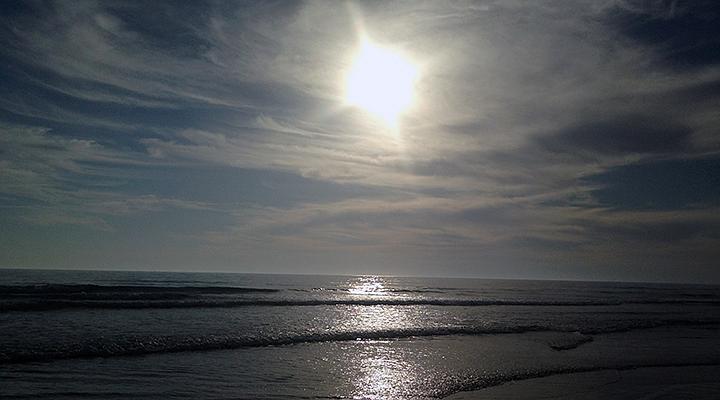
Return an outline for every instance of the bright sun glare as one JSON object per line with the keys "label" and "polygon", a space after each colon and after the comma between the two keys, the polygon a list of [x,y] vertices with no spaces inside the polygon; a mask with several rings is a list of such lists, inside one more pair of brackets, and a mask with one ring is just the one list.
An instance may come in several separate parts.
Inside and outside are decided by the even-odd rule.
{"label": "bright sun glare", "polygon": [[399,54],[365,40],[364,39],[347,75],[346,86],[346,100],[348,104],[360,107],[378,116],[392,126],[396,125],[399,115],[411,105],[413,98],[413,89],[419,72],[415,65]]}

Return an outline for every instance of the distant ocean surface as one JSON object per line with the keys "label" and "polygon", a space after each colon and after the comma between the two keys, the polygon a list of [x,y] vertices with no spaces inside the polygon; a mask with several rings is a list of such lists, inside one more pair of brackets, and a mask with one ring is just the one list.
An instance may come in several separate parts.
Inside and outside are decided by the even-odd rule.
{"label": "distant ocean surface", "polygon": [[0,397],[24,399],[102,398],[277,399],[413,399],[436,398],[524,379],[577,372],[650,367],[720,365],[720,287],[707,285],[418,278],[363,276],[324,276],[25,270],[0,270]]}

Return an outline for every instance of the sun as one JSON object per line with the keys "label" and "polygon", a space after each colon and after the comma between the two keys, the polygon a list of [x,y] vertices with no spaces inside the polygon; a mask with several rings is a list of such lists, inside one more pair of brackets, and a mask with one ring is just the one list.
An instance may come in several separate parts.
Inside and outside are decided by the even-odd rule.
{"label": "sun", "polygon": [[366,39],[362,42],[350,68],[346,76],[346,88],[345,99],[348,104],[362,108],[379,117],[390,125],[395,126],[401,113],[411,106],[413,99],[414,86],[419,74],[417,66],[400,54],[379,46]]}

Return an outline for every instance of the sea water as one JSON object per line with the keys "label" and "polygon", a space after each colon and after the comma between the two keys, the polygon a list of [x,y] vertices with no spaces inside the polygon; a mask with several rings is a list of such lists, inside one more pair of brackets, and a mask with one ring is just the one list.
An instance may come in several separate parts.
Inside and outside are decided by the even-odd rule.
{"label": "sea water", "polygon": [[575,372],[667,366],[720,365],[720,286],[635,283],[420,278],[368,276],[332,276],[86,271],[0,270],[0,398],[119,398],[268,399],[300,398],[377,399],[393,398],[404,399],[439,398],[462,391],[475,390],[512,381]]}

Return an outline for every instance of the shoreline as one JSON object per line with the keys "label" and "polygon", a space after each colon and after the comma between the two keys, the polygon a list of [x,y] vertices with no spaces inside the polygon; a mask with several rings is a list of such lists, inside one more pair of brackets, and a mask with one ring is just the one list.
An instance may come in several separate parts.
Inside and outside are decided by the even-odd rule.
{"label": "shoreline", "polygon": [[629,369],[611,369],[595,371],[557,374],[550,376],[513,381],[473,391],[459,392],[443,398],[447,400],[468,400],[479,399],[488,400],[559,399],[574,399],[581,395],[584,400],[617,399],[637,399],[641,398],[664,399],[690,398],[699,400],[720,398],[720,382],[717,378],[720,374],[720,365],[707,365],[703,366],[652,366]]}

